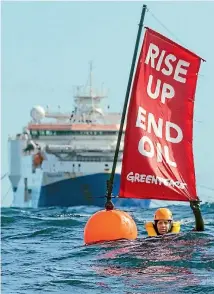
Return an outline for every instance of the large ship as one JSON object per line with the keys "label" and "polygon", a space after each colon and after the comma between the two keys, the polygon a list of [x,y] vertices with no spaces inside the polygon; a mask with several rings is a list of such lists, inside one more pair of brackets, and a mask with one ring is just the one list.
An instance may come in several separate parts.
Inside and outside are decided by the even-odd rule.
{"label": "large ship", "polygon": [[[102,106],[102,100],[108,97],[101,92],[96,94],[92,86],[92,67],[90,65],[89,84],[84,87],[76,87],[74,95],[74,107],[72,111],[68,113],[62,113],[60,110],[56,112],[51,112],[48,107],[34,106],[31,111],[31,120],[21,133],[9,138],[10,156],[10,165],[9,178],[11,182],[13,190],[13,201],[12,206],[17,207],[42,207],[59,206],[63,207],[89,205],[104,207],[107,181],[110,175],[115,151],[121,115],[120,113],[114,113],[109,111],[109,106],[105,112]],[[151,200],[123,199],[116,197],[112,199],[116,206],[134,206],[138,205],[145,208],[149,207]],[[121,165],[123,153],[123,137],[122,139],[115,174],[113,190],[113,196],[117,196],[119,192]]]}

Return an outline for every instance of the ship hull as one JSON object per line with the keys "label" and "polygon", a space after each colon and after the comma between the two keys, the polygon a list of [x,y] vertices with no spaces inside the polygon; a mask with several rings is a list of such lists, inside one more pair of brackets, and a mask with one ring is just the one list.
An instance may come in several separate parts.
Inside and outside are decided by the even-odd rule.
{"label": "ship hull", "polygon": [[[92,206],[104,207],[106,199],[105,197],[106,191],[106,184],[109,177],[109,173],[99,173],[95,174],[66,179],[49,184],[41,187],[39,200],[38,205],[39,207],[62,206],[60,207],[80,206],[84,205],[88,206]],[[125,207],[138,206],[144,208],[148,208],[150,204],[150,200],[127,199],[117,198],[113,198],[113,201],[117,208],[120,206]],[[119,195],[120,178],[120,174],[115,174],[113,190],[113,195]]]}

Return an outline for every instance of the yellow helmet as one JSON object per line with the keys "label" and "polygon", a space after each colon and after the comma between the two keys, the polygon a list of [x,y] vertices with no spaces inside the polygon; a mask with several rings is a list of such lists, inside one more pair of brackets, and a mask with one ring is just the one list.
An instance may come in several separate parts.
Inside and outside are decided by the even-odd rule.
{"label": "yellow helmet", "polygon": [[156,211],[154,215],[154,220],[171,220],[173,219],[172,214],[172,213],[169,209],[165,208],[160,208],[157,210]]}

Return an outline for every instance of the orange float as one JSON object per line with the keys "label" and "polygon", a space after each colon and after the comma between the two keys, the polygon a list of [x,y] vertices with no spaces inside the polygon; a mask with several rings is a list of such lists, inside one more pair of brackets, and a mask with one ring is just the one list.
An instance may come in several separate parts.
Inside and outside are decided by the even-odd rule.
{"label": "orange float", "polygon": [[123,239],[133,240],[137,238],[137,227],[134,221],[131,216],[127,213],[123,211],[112,209],[114,210],[102,210],[97,212],[91,216],[86,224],[84,231],[84,241],[87,245],[100,242],[108,241],[112,241],[116,240]]}

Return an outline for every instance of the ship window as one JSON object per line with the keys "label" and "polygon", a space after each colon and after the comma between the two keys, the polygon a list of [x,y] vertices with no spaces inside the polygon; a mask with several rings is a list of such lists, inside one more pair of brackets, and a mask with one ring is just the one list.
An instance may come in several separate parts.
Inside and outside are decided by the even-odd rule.
{"label": "ship window", "polygon": [[52,135],[52,131],[46,130],[46,134],[47,136]]}
{"label": "ship window", "polygon": [[[74,131],[62,130],[58,131],[46,130],[31,130],[30,133],[33,136],[39,136],[39,135],[43,136],[47,135],[48,136],[52,136],[56,135],[61,136],[67,136],[72,135],[74,136],[79,135],[83,135],[88,136],[88,135],[92,136],[109,135],[116,135],[120,132],[116,131]],[[125,134],[125,131],[123,131],[123,134]]]}
{"label": "ship window", "polygon": [[38,132],[34,130],[30,132],[32,136],[33,135],[38,135]]}

